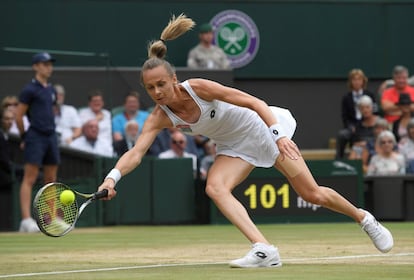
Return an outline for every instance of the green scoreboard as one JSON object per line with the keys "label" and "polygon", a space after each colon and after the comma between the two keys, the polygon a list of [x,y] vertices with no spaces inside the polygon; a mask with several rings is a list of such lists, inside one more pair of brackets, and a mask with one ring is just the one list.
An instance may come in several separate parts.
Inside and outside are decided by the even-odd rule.
{"label": "green scoreboard", "polygon": [[[307,202],[297,195],[293,188],[284,176],[273,168],[266,169],[262,168],[256,168],[247,179],[234,189],[233,194],[246,208],[255,223],[290,222],[314,222],[351,221],[351,219],[341,214],[336,213],[317,205]],[[344,161],[322,160],[316,160],[314,161],[306,161],[309,167],[319,185],[329,187],[335,190],[342,195],[352,203],[358,207],[363,207],[364,196],[363,191],[363,187],[362,166],[360,161]],[[210,219],[211,223],[227,223],[228,221],[212,203],[211,208]]]}

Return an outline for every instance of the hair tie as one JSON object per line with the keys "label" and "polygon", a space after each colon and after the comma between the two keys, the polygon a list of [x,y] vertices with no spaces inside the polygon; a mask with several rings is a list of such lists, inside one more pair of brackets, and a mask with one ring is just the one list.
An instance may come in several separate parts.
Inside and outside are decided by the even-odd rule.
{"label": "hair tie", "polygon": [[165,40],[164,40],[160,38],[159,40],[162,42],[164,43],[162,44],[166,44]]}

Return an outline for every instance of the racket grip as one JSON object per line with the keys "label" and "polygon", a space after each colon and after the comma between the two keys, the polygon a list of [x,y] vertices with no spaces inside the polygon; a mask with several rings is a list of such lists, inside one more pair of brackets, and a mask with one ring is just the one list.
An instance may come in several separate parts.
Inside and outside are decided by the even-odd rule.
{"label": "racket grip", "polygon": [[104,190],[95,193],[94,195],[94,199],[98,199],[107,197],[108,195],[108,190],[106,189],[102,189]]}

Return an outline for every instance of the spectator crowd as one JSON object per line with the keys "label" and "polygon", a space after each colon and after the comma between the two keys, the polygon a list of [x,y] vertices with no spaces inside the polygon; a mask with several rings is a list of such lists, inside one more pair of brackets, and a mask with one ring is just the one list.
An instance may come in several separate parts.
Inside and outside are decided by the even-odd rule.
{"label": "spectator crowd", "polygon": [[[409,73],[407,68],[403,66],[395,66],[392,73],[392,79],[383,82],[375,94],[367,90],[368,78],[361,69],[353,69],[349,72],[347,85],[350,90],[342,97],[341,108],[341,114],[343,126],[338,132],[336,144],[336,159],[362,159],[364,174],[399,174],[414,173],[414,76],[409,79]],[[137,138],[141,132],[145,121],[151,112],[141,108],[139,92],[133,90],[125,94],[124,102],[121,106],[110,109],[105,109],[104,93],[98,89],[92,89],[89,93],[84,107],[76,108],[71,105],[65,104],[65,89],[63,85],[55,84],[56,100],[54,107],[54,118],[59,146],[83,151],[106,157],[118,157],[133,147]],[[207,172],[206,166],[210,166],[214,158],[215,145],[208,138],[201,136],[178,135],[177,129],[164,129],[158,136],[148,151],[146,155],[161,158],[171,158],[188,157],[193,159],[194,172],[202,178],[206,178]],[[379,135],[384,131],[390,131],[394,137],[393,142],[393,148],[389,160],[396,162],[400,166],[402,158],[405,164],[396,170],[388,170],[384,167],[378,168],[378,159],[384,151],[385,141],[379,141]],[[19,100],[19,95],[11,95],[3,98],[2,103],[2,113],[6,114],[8,121],[12,115],[10,128],[3,128],[3,134],[19,135],[15,118],[16,110]],[[24,114],[23,119],[24,131],[28,130],[30,123],[28,116]],[[185,140],[176,141],[174,135]],[[386,161],[385,166],[392,166]]]}
{"label": "spectator crowd", "polygon": [[[12,160],[9,147],[9,136],[13,135],[20,140],[20,146],[23,156],[23,165],[18,180],[20,184],[20,200],[21,220],[19,228],[19,232],[35,232],[40,231],[31,214],[31,202],[33,186],[41,179],[44,184],[56,181],[60,160],[60,148],[72,149],[104,157],[119,157],[134,147],[136,141],[141,132],[150,112],[141,108],[139,92],[131,90],[125,96],[123,105],[109,110],[105,109],[105,102],[102,90],[96,89],[90,91],[84,107],[78,108],[65,103],[66,91],[62,84],[52,84],[48,81],[52,75],[55,60],[49,53],[37,53],[32,58],[32,67],[34,71],[34,77],[24,86],[19,95],[5,96],[2,101],[0,113],[1,117],[0,138],[0,186],[2,190],[11,189],[14,183],[12,174],[17,175],[17,166]],[[173,158],[192,158],[194,179],[199,177],[199,163],[207,153],[211,156],[211,145],[207,148],[208,139],[202,136],[187,136],[177,129],[165,129],[158,135],[156,140],[148,150],[147,155],[162,159]],[[203,166],[203,178],[205,178],[208,170]]]}
{"label": "spectator crowd", "polygon": [[[7,153],[7,144],[10,134],[21,138],[25,161],[21,190],[22,218],[21,231],[34,231],[36,227],[30,219],[30,203],[31,189],[43,165],[44,181],[54,181],[60,160],[56,147],[63,147],[105,157],[120,157],[134,146],[151,111],[141,108],[139,92],[132,90],[126,93],[122,106],[106,109],[103,91],[96,89],[91,90],[83,107],[78,108],[65,103],[66,90],[62,84],[51,85],[48,80],[52,73],[54,60],[48,53],[40,53],[33,57],[33,68],[36,74],[34,79],[28,83],[19,95],[4,96],[1,105],[1,115],[2,119],[0,143],[1,149],[0,170],[2,185],[11,183],[10,172],[12,164],[11,158]],[[368,78],[361,69],[352,69],[348,76],[348,92],[342,97],[341,106],[342,128],[338,130],[336,142],[336,159],[362,160],[364,175],[391,175],[414,174],[414,76],[410,78],[408,69],[403,66],[395,66],[392,73],[392,79],[382,82],[376,94],[367,90]],[[202,135],[189,136],[176,128],[162,129],[145,155],[162,159],[171,158],[192,158],[194,177],[206,180],[209,169],[215,158],[215,143]],[[213,52],[211,45],[212,27],[207,24],[200,27],[200,44],[189,53],[189,65],[202,60],[202,54],[208,47],[212,57],[210,62],[196,67],[211,68],[213,58],[223,54],[217,49]],[[37,95],[38,89],[47,93],[49,99],[42,99]],[[221,68],[228,69],[229,62]],[[51,154],[49,149],[56,151]]]}
{"label": "spectator crowd", "polygon": [[352,69],[348,76],[348,92],[342,97],[341,112],[343,126],[338,132],[336,142],[336,159],[362,159],[364,174],[369,175],[393,175],[414,174],[414,76],[409,78],[409,71],[405,66],[397,65],[392,72],[392,79],[384,81],[380,86],[376,95],[367,90],[368,79],[361,69]]}
{"label": "spectator crowd", "polygon": [[[104,108],[105,104],[103,92],[97,89],[91,90],[88,95],[87,104],[83,107],[77,108],[71,105],[65,104],[65,88],[58,83],[53,86],[57,97],[54,107],[54,118],[59,146],[107,157],[119,157],[134,146],[135,142],[142,130],[145,120],[149,117],[150,111],[142,109],[140,105],[139,92],[133,91],[126,93],[123,105],[109,110]],[[208,138],[201,136],[191,136],[183,134],[176,128],[162,130],[146,154],[158,158],[176,158],[185,157],[192,158],[194,173],[198,173],[200,164],[206,155],[211,161],[212,146]],[[5,96],[2,101],[2,112],[5,123],[2,130],[4,136],[12,135],[16,137],[20,136],[16,124],[15,111],[19,102],[18,96]],[[30,125],[29,119],[25,114],[24,119],[24,128],[26,132]],[[203,177],[206,178],[207,168],[203,167]]]}
{"label": "spectator crowd", "polygon": [[[101,90],[92,90],[88,96],[88,104],[84,107],[78,108],[64,103],[65,97],[65,88],[58,83],[54,87],[57,98],[54,108],[56,131],[58,138],[59,146],[87,152],[106,157],[119,157],[134,146],[135,142],[142,130],[145,120],[148,118],[150,111],[141,109],[138,92],[134,91],[126,93],[124,105],[107,111],[104,107],[104,98]],[[202,136],[191,136],[183,134],[177,129],[166,129],[161,131],[146,155],[163,158],[170,158],[189,157],[194,159],[194,171],[198,168],[197,162],[210,153],[211,148],[205,144],[210,140]],[[18,96],[5,96],[2,102],[2,110],[7,116],[7,122],[11,124],[6,127],[4,133],[8,135],[20,136],[16,127],[15,110],[18,104]],[[29,117],[24,116],[24,128],[26,132],[30,125]],[[175,141],[174,135],[178,135],[185,140]]]}

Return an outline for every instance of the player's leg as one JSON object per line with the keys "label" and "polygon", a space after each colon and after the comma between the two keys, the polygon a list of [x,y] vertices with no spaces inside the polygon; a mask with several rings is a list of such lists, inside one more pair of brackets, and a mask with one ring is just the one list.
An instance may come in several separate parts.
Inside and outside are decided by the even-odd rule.
{"label": "player's leg", "polygon": [[220,155],[218,155],[215,160],[209,171],[206,186],[206,192],[227,219],[235,225],[253,244],[253,249],[244,257],[230,262],[230,266],[235,267],[261,267],[280,266],[279,254],[277,249],[269,243],[250,218],[245,207],[232,195],[232,190],[248,176],[254,167],[240,158],[236,158]]}
{"label": "player's leg", "polygon": [[206,184],[206,193],[214,202],[223,215],[231,222],[252,242],[259,242],[268,243],[267,241],[251,220],[246,210],[243,206],[232,194],[232,190],[246,178],[253,169],[254,167],[245,161],[239,158],[235,158],[222,155],[218,155],[210,169],[209,172]]}
{"label": "player's leg", "polygon": [[283,160],[279,156],[276,162],[276,168],[284,174],[289,181],[296,192],[305,200],[311,203],[325,207],[337,212],[344,214],[352,218],[357,222],[361,222],[364,217],[364,213],[358,209],[347,200],[332,189],[326,187],[318,186],[302,157],[296,160],[292,160],[287,157]]}
{"label": "player's leg", "polygon": [[389,251],[393,245],[393,241],[391,233],[388,230],[378,223],[372,215],[366,211],[357,208],[342,196],[332,189],[327,187],[318,186],[302,157],[296,160],[292,160],[286,157],[282,160],[279,156],[275,165],[275,167],[284,174],[289,181],[296,192],[305,200],[314,204],[320,205],[336,212],[341,213],[350,217],[360,224],[370,237],[378,249],[383,252]]}

